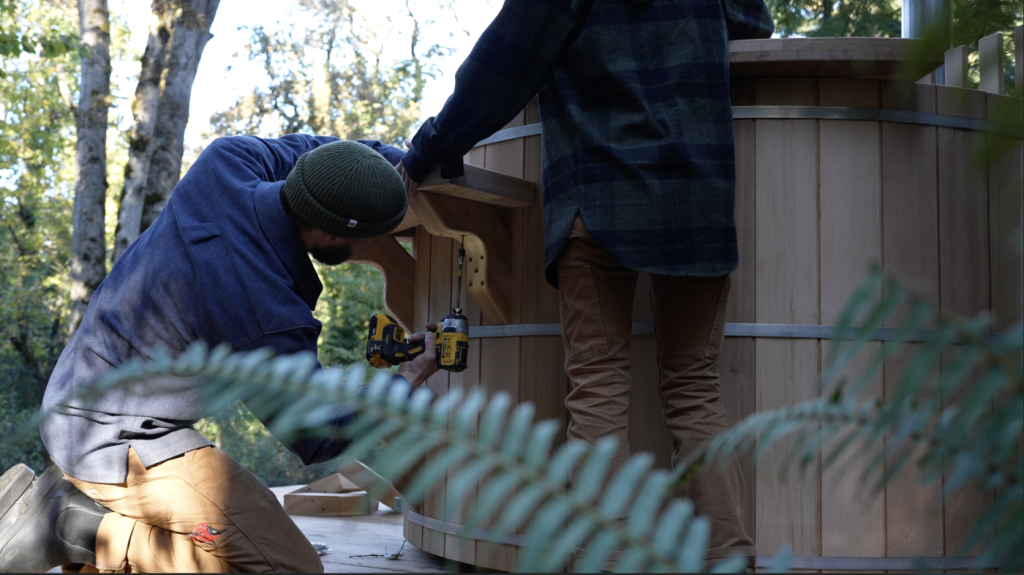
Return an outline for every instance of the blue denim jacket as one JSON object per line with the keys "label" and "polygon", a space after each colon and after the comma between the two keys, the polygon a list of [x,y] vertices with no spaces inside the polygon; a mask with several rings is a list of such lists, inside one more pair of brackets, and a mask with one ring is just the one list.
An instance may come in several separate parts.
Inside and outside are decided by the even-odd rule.
{"label": "blue denim jacket", "polygon": [[[146,467],[210,444],[191,424],[208,413],[202,402],[204,381],[169,378],[150,379],[85,401],[81,392],[105,374],[133,357],[148,359],[161,348],[176,356],[197,340],[213,346],[228,342],[236,352],[271,347],[277,354],[316,353],[321,324],[311,314],[323,287],[297,233],[292,228],[280,200],[280,188],[301,154],[337,138],[291,134],[275,140],[245,136],[221,138],[211,143],[176,187],[159,218],[129,247],[91,298],[81,324],[62,353],[49,382],[42,405],[47,417],[41,427],[42,440],[58,467],[75,478],[96,483],[120,483],[126,479],[128,448],[133,448]],[[304,440],[288,446],[308,464],[337,455],[346,444],[322,440]],[[362,141],[397,165],[403,152],[375,141]],[[350,412],[339,404],[335,416],[337,425],[346,420]],[[274,413],[255,413],[267,423]]]}

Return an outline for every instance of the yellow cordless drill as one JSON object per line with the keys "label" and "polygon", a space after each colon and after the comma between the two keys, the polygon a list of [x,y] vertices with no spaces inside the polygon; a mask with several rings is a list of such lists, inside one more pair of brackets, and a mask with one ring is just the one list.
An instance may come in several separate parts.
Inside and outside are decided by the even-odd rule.
{"label": "yellow cordless drill", "polygon": [[373,315],[369,323],[369,334],[366,353],[367,360],[376,368],[384,368],[410,360],[421,354],[425,351],[424,342],[411,343],[406,339],[404,329],[391,317],[383,312]]}
{"label": "yellow cordless drill", "polygon": [[[457,287],[456,304],[451,313],[444,318],[435,332],[435,363],[438,368],[452,372],[462,372],[467,366],[469,345],[468,330],[468,319],[463,315],[460,307],[462,271],[465,253],[463,241],[459,251],[458,267],[459,271]],[[374,367],[383,368],[411,360],[426,351],[423,342],[410,343],[406,338],[404,331],[393,318],[383,313],[377,313],[370,319],[366,358]]]}

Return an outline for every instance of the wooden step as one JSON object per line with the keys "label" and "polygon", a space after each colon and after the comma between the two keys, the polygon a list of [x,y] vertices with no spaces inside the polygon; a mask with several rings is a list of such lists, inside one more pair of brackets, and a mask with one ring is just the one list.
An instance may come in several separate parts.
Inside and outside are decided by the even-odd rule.
{"label": "wooden step", "polygon": [[494,205],[503,208],[512,208],[529,206],[536,203],[536,185],[532,182],[473,165],[465,164],[465,176],[449,179],[441,178],[439,168],[435,168],[419,186],[419,190],[437,193]]}

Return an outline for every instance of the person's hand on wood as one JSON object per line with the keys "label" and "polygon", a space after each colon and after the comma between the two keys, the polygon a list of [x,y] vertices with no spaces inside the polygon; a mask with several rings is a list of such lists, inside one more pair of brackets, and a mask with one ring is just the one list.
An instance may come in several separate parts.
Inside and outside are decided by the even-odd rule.
{"label": "person's hand on wood", "polygon": [[414,388],[426,382],[428,378],[439,370],[435,362],[436,348],[434,332],[437,328],[436,324],[429,323],[425,326],[427,331],[423,333],[416,333],[409,337],[410,342],[424,341],[426,351],[412,360],[401,364],[398,374],[406,378]]}

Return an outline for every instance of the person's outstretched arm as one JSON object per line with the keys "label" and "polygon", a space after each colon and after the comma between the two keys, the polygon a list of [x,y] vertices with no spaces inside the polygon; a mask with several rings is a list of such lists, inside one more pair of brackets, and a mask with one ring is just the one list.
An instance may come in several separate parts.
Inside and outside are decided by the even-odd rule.
{"label": "person's outstretched arm", "polygon": [[357,142],[367,146],[380,154],[394,166],[398,165],[404,154],[399,148],[381,142],[377,140],[356,140]]}
{"label": "person's outstretched arm", "polygon": [[467,58],[456,73],[454,91],[436,117],[429,118],[420,128],[402,162],[405,174],[415,182],[421,182],[436,164],[447,178],[462,175],[462,157],[479,141],[489,136],[506,124],[535,96],[552,71],[554,63],[565,48],[574,41],[582,29],[594,0],[506,0],[499,14],[483,33]]}
{"label": "person's outstretched arm", "polygon": [[197,172],[206,173],[209,169],[216,172],[229,171],[234,179],[269,182],[283,181],[294,166],[301,155],[318,147],[338,140],[338,138],[327,136],[313,136],[298,134],[290,134],[276,139],[265,139],[252,136],[232,136],[219,138],[211,142],[193,165]]}

